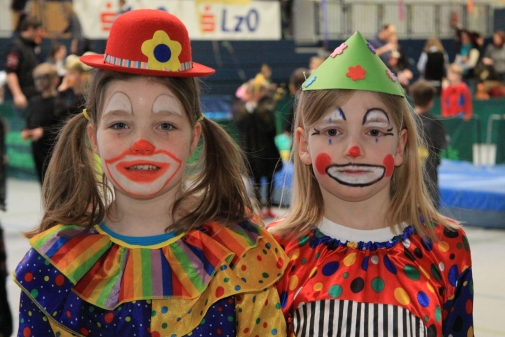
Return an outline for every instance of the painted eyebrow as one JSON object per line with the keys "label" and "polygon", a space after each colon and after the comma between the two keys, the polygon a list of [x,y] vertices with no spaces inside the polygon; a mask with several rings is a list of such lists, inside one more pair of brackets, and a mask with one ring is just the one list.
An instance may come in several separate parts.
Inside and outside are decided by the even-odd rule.
{"label": "painted eyebrow", "polygon": [[330,124],[332,121],[333,120],[342,120],[346,121],[346,117],[345,114],[341,108],[340,107],[336,109],[329,114],[326,119]]}
{"label": "painted eyebrow", "polygon": [[343,112],[341,108],[336,108],[338,109],[333,110],[330,114],[325,117],[318,123],[316,125],[320,127],[325,127],[326,125],[330,125],[334,122],[339,121],[346,121],[345,113]]}
{"label": "painted eyebrow", "polygon": [[177,115],[182,116],[183,114],[182,112],[176,109],[170,109],[164,107],[168,106],[167,107],[172,105],[177,104],[177,107],[180,108],[180,104],[178,100],[174,97],[166,94],[161,94],[154,100],[153,105],[151,111],[153,113],[161,113]]}
{"label": "painted eyebrow", "polygon": [[[117,91],[110,97],[103,111],[103,117],[110,114],[116,115],[127,114],[133,114],[133,106],[131,101],[127,94],[121,91]],[[112,100],[113,106],[109,107]],[[127,99],[127,104],[126,102]]]}
{"label": "painted eyebrow", "polygon": [[371,119],[375,116],[373,115],[380,116],[382,115],[387,120],[387,124],[390,124],[390,121],[388,115],[383,109],[377,108],[372,108],[367,110],[363,118],[362,126],[368,122],[371,122]]}

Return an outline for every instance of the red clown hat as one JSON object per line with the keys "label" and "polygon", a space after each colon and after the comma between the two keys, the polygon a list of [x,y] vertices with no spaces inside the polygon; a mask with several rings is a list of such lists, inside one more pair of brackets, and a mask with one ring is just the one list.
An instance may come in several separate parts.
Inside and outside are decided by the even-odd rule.
{"label": "red clown hat", "polygon": [[201,77],[213,74],[215,70],[204,65],[193,62],[189,36],[186,27],[176,16],[160,10],[140,9],[127,12],[119,16],[112,25],[106,48],[105,54],[87,55],[80,58],[83,63],[95,68],[128,73],[152,76],[183,77]]}

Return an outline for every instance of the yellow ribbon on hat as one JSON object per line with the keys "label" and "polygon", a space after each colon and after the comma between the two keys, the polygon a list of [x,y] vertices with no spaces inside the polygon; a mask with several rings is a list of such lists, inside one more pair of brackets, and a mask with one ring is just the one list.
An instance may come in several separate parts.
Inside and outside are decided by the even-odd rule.
{"label": "yellow ribbon on hat", "polygon": [[83,108],[82,113],[87,120],[90,121],[90,117],[89,114],[88,114],[86,109],[84,109]]}

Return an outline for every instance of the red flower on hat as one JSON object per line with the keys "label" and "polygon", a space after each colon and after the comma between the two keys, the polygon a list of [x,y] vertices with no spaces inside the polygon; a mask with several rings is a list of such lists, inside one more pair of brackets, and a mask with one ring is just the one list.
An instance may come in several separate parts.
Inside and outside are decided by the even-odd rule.
{"label": "red flower on hat", "polygon": [[363,69],[359,64],[353,67],[352,66],[348,68],[348,72],[346,74],[347,77],[352,77],[350,78],[354,81],[361,80],[359,79],[363,80],[365,79],[365,75],[366,71],[367,70]]}
{"label": "red flower on hat", "polygon": [[141,47],[142,53],[148,57],[148,67],[152,70],[162,70],[167,69],[171,71],[179,71],[181,66],[179,59],[179,56],[182,50],[182,46],[178,41],[172,40],[170,38],[165,31],[159,30],[154,33],[154,34],[152,39],[144,41]]}
{"label": "red flower on hat", "polygon": [[345,43],[343,43],[338,47],[336,48],[330,56],[333,58],[334,58],[338,55],[342,54],[344,50],[348,47]]}

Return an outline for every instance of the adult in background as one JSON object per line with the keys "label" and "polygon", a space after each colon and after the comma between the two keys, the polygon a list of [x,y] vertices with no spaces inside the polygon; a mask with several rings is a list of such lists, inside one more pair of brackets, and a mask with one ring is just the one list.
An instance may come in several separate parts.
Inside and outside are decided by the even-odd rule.
{"label": "adult in background", "polygon": [[440,200],[438,184],[438,167],[441,163],[440,152],[447,147],[446,131],[441,123],[436,117],[431,114],[431,110],[433,106],[436,92],[435,86],[426,80],[419,80],[412,85],[409,91],[414,103],[414,110],[420,118],[421,123],[420,133],[424,143],[419,149],[419,154],[424,166],[424,173],[423,177],[429,193],[435,207],[439,207]]}
{"label": "adult in background", "polygon": [[15,110],[17,115],[22,118],[26,117],[28,102],[31,98],[37,95],[32,73],[38,63],[38,59],[34,49],[41,43],[40,39],[43,34],[43,30],[40,21],[33,17],[27,17],[22,22],[20,26],[20,32],[7,46],[5,52],[5,69],[7,73],[7,82],[6,99],[13,100]]}
{"label": "adult in background", "polygon": [[389,70],[390,70],[396,75],[398,80],[403,88],[407,92],[410,82],[413,77],[412,72],[406,67],[402,66],[401,59],[402,56],[398,50],[392,50],[387,66]]}
{"label": "adult in background", "polygon": [[449,58],[441,42],[438,38],[432,37],[427,40],[422,53],[421,54],[417,64],[417,68],[421,75],[421,79],[424,79],[430,82],[435,88],[438,96],[440,95],[442,86],[442,81],[446,74],[446,70],[449,64]]}
{"label": "adult in background", "polygon": [[498,74],[502,82],[505,81],[505,46],[504,48],[505,40],[505,32],[498,29],[493,35],[493,39],[492,43],[488,45],[484,53],[484,57],[482,59],[482,63],[486,66],[493,67]]}
{"label": "adult in background", "polygon": [[73,4],[71,3],[62,3],[62,10],[67,19],[68,23],[67,27],[64,29],[63,33],[70,33],[71,40],[70,45],[70,54],[82,55],[86,51],[85,48],[86,40],[84,36],[81,24],[79,19],[73,8]]}
{"label": "adult in background", "polygon": [[[249,165],[249,176],[254,179],[254,188],[257,200],[262,206],[259,214],[262,219],[273,218],[276,216],[271,210],[271,197],[273,186],[273,178],[275,171],[282,168],[282,164],[279,151],[275,144],[276,128],[274,112],[275,105],[273,99],[268,94],[270,85],[268,81],[261,76],[257,76],[247,82],[244,97],[233,106],[232,110],[235,124],[239,132],[239,145],[244,152]],[[262,201],[261,190],[261,178],[266,176],[267,184],[267,191],[266,200]]]}
{"label": "adult in background", "polygon": [[471,92],[474,93],[476,88],[476,83],[474,73],[474,69],[478,63],[481,56],[479,43],[478,42],[479,38],[477,34],[472,33],[464,29],[462,29],[457,32],[459,32],[459,38],[461,45],[458,53],[455,58],[454,63],[458,64],[463,70],[463,79],[469,87]]}
{"label": "adult in background", "polygon": [[384,24],[380,30],[377,34],[373,39],[369,40],[369,42],[375,49],[377,54],[386,65],[390,64],[389,63],[389,59],[393,50],[397,50],[397,43],[394,42],[396,37],[396,29],[394,25],[390,24]]}

